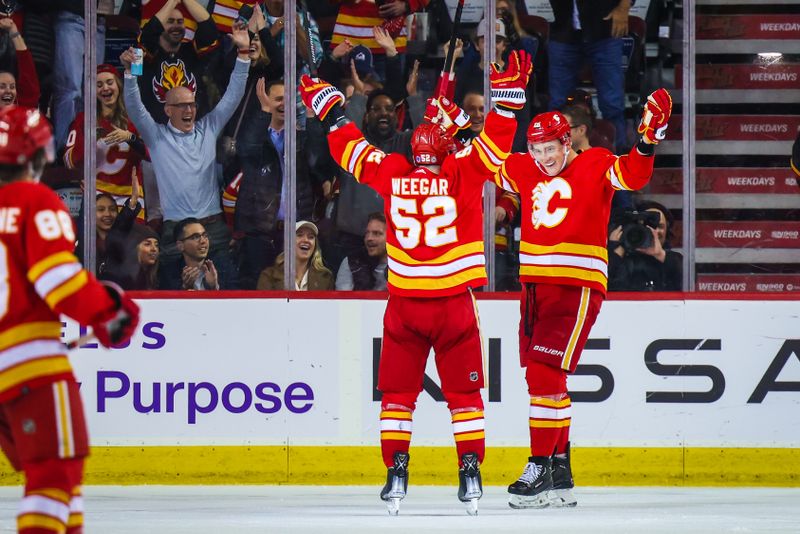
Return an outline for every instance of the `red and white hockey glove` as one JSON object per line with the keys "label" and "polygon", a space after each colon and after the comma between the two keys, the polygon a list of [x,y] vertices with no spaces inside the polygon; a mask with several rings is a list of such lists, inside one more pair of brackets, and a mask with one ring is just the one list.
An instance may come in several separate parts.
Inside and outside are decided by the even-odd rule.
{"label": "red and white hockey glove", "polygon": [[98,315],[91,325],[94,334],[99,342],[106,348],[127,343],[133,335],[139,322],[140,307],[116,284],[106,281],[100,281],[114,302],[114,307]]}
{"label": "red and white hockey glove", "polygon": [[448,134],[453,136],[459,131],[469,127],[472,123],[469,115],[462,109],[456,105],[446,97],[442,96],[438,98],[428,98],[424,118],[425,121],[435,124],[439,124],[443,126]]}
{"label": "red and white hockey glove", "polygon": [[656,145],[665,138],[667,128],[672,109],[672,100],[670,95],[665,89],[661,88],[650,94],[644,106],[642,118],[638,127],[638,132],[642,137],[642,141],[647,144]]}
{"label": "red and white hockey glove", "polygon": [[307,75],[302,75],[300,82],[300,88],[302,101],[309,109],[310,107],[322,122],[335,104],[343,104],[344,100],[344,95],[337,88],[326,82],[318,78],[312,78]]}
{"label": "red and white hockey glove", "polygon": [[496,107],[509,111],[522,109],[526,101],[526,89],[533,67],[530,55],[523,51],[513,51],[510,55],[506,69],[501,72],[497,63],[491,64],[490,81],[492,102]]}

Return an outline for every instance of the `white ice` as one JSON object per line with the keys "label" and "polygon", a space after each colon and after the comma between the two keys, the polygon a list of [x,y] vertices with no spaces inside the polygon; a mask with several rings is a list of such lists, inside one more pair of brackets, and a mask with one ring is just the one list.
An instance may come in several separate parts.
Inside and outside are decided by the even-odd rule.
{"label": "white ice", "polygon": [[[486,487],[477,517],[469,517],[456,497],[456,487],[412,486],[397,517],[388,517],[384,503],[378,499],[379,486],[85,486],[86,534],[232,534],[243,533],[306,534],[463,533],[467,532],[524,534],[531,533],[701,533],[800,532],[800,488],[656,488],[578,487],[575,491],[579,506],[572,509],[514,510],[507,506],[507,494],[504,487]],[[0,492],[0,532],[12,532],[21,487],[1,487]]]}

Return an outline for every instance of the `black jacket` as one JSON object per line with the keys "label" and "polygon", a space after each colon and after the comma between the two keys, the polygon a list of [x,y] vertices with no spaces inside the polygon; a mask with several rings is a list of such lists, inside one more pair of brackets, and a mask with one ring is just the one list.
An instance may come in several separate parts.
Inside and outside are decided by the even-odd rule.
{"label": "black jacket", "polygon": [[[230,290],[239,289],[238,272],[227,254],[221,255],[209,254],[208,258],[213,262],[218,274],[218,282],[220,290]],[[183,269],[186,265],[182,254],[176,262],[172,263],[171,266],[159,270],[159,288],[166,290],[184,290],[182,280],[182,275]]]}
{"label": "black jacket", "polygon": [[608,287],[609,291],[682,291],[682,254],[671,250],[666,250],[666,257],[663,264],[651,256],[637,252],[627,253],[622,259],[614,251],[609,251],[609,274]]}
{"label": "black jacket", "polygon": [[[280,202],[281,189],[283,177],[278,153],[270,137],[268,129],[270,116],[259,109],[252,117],[252,122],[246,132],[252,132],[254,137],[243,138],[241,130],[237,142],[237,153],[243,175],[240,185],[236,204],[234,230],[247,234],[267,234],[275,229]],[[310,219],[314,206],[313,186],[321,183],[327,179],[331,179],[318,171],[317,158],[325,145],[316,146],[325,139],[319,120],[308,120],[306,130],[297,132],[296,183],[296,198],[297,220]]]}

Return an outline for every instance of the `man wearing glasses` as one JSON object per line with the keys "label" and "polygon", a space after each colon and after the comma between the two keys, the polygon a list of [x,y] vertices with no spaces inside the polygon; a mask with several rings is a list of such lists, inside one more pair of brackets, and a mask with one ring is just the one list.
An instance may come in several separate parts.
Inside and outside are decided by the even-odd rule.
{"label": "man wearing glasses", "polygon": [[235,270],[229,262],[217,255],[216,262],[209,258],[210,247],[209,234],[201,222],[195,218],[187,218],[177,223],[174,228],[173,235],[177,248],[181,255],[176,266],[168,266],[160,272],[161,278],[160,288],[165,289],[202,290],[238,289]]}
{"label": "man wearing glasses", "polygon": [[216,178],[215,165],[217,138],[237,107],[243,95],[249,68],[249,36],[245,27],[237,26],[232,31],[232,40],[239,52],[227,90],[215,108],[197,122],[195,96],[190,89],[182,86],[175,87],[167,93],[164,110],[168,118],[168,124],[158,124],[143,105],[138,85],[129,68],[135,56],[132,47],[121,54],[120,59],[125,69],[124,99],[129,116],[136,126],[149,150],[165,220],[161,234],[162,247],[160,261],[162,269],[172,269],[180,254],[172,234],[177,222],[191,217],[197,218],[209,234],[211,251],[226,255],[231,236],[222,214],[220,189]]}

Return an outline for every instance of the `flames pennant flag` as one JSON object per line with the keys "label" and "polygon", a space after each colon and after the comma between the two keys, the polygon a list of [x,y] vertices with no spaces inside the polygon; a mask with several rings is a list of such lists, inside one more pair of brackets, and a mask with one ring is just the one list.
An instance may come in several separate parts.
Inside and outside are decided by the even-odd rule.
{"label": "flames pennant flag", "polygon": [[[238,15],[239,8],[243,5],[248,5],[255,6],[259,0],[216,0],[211,15],[218,29],[222,32],[227,33],[231,33],[231,27]],[[141,25],[143,26],[166,4],[167,0],[144,0],[142,4],[142,16]],[[186,29],[186,39],[190,40],[193,38],[197,25],[196,21],[191,17],[183,5],[179,5],[178,8],[184,16]]]}

